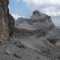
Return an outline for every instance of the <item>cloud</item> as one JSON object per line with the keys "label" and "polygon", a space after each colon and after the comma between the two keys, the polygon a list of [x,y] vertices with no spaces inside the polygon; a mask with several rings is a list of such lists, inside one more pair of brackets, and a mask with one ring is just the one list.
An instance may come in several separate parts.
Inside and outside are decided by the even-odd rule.
{"label": "cloud", "polygon": [[59,16],[60,15],[60,11],[55,11],[57,10],[52,7],[51,8],[47,7],[49,8],[43,8],[42,11],[46,14],[50,16]]}
{"label": "cloud", "polygon": [[60,16],[53,16],[52,19],[54,23],[56,26],[60,26]]}
{"label": "cloud", "polygon": [[[25,2],[27,7],[33,10],[38,9],[38,10],[51,16],[56,16],[60,15],[60,8],[59,10],[60,6],[60,0],[23,0],[21,1]],[[18,0],[20,1],[22,0]]]}
{"label": "cloud", "polygon": [[60,0],[21,0],[24,2],[28,5],[30,5],[32,8],[33,4],[35,7],[39,7],[44,5],[48,6],[49,5],[60,5]]}
{"label": "cloud", "polygon": [[[36,9],[43,13],[48,14],[46,15],[52,16],[52,18],[53,22],[57,25],[60,25],[60,17],[59,19],[60,15],[60,0],[16,0],[18,3],[20,1],[21,3],[21,1],[25,3],[27,7],[28,8],[32,11],[36,10]],[[57,22],[57,20],[58,20],[58,21]]]}
{"label": "cloud", "polygon": [[47,4],[55,4],[53,5],[57,4],[60,5],[60,0],[15,0],[18,1],[22,1],[28,4],[40,5]]}
{"label": "cloud", "polygon": [[10,14],[15,18],[13,19],[18,19],[19,17],[23,17],[15,14]]}

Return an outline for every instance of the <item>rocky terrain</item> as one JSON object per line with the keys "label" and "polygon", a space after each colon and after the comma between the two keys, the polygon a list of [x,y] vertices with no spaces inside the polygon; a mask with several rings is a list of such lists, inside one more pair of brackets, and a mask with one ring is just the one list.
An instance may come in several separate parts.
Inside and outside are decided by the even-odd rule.
{"label": "rocky terrain", "polygon": [[[51,59],[49,60],[60,60],[58,59],[54,59],[54,57],[52,57],[58,55],[58,53],[55,53],[59,51],[60,47],[60,29],[56,28],[54,24],[51,19],[51,17],[38,11],[39,10],[35,10],[32,14],[32,15],[28,20],[22,21],[24,22],[17,24],[19,25],[14,26],[16,27],[15,30],[15,34],[14,32],[15,39],[19,41],[25,45],[26,46],[42,54],[46,57],[50,59],[47,60]],[[51,53],[52,51],[52,55],[50,55]],[[59,53],[60,55],[60,52]]]}
{"label": "rocky terrain", "polygon": [[[15,24],[14,18],[11,16],[11,14],[9,13],[8,4],[9,4],[9,1],[8,0],[0,0],[0,60],[60,60],[60,29],[56,28],[51,19],[51,17],[38,11],[38,10],[36,10],[32,13],[32,16],[29,19],[26,20],[26,17],[25,20],[22,17],[23,20],[22,23],[20,22],[20,23],[18,23],[19,21],[16,21],[17,23]],[[3,44],[4,42],[5,44]],[[17,24],[18,23],[18,25]],[[19,20],[19,19],[18,20]]]}
{"label": "rocky terrain", "polygon": [[23,22],[24,21],[29,20],[26,18],[21,17],[17,19],[16,23],[19,24]]}

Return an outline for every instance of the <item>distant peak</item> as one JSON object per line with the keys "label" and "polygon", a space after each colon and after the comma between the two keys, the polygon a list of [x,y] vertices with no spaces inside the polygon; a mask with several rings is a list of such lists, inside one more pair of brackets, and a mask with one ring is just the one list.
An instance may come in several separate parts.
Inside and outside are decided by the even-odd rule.
{"label": "distant peak", "polygon": [[41,18],[41,14],[38,10],[34,10],[36,11],[33,11],[32,16],[29,18],[32,19],[36,20]]}
{"label": "distant peak", "polygon": [[36,15],[36,14],[40,16],[40,12],[37,10],[33,11],[33,14]]}

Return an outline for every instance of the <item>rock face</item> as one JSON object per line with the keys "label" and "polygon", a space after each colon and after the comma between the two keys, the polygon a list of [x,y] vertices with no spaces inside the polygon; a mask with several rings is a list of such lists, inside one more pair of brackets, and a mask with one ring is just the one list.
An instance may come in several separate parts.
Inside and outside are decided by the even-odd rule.
{"label": "rock face", "polygon": [[[53,28],[54,27],[54,25],[51,19],[51,17],[45,14],[41,13],[38,10],[35,10],[30,18],[31,23],[36,24],[36,26],[34,26],[36,29],[41,29],[41,28]],[[37,28],[36,27],[37,27]],[[38,27],[39,27],[39,28]]]}
{"label": "rock face", "polygon": [[19,24],[23,22],[24,21],[29,20],[26,18],[21,17],[17,19],[16,23]]}
{"label": "rock face", "polygon": [[8,20],[9,32],[9,36],[11,37],[14,31],[15,21],[13,17],[12,18],[11,14],[8,14]]}
{"label": "rock face", "polygon": [[[19,37],[20,39],[20,37],[25,39],[21,40],[23,44],[24,44],[29,47],[33,48],[33,47],[39,50],[42,48],[44,48],[48,47],[49,48],[59,46],[56,48],[60,47],[60,44],[57,42],[60,41],[60,30],[56,28],[51,19],[51,17],[38,11],[39,10],[35,10],[30,18],[26,21],[26,20],[21,23],[17,26],[16,25],[15,34],[14,32],[15,37]],[[40,48],[39,49],[39,47],[40,47]]]}
{"label": "rock face", "polygon": [[11,14],[10,17],[8,17],[9,15],[9,11],[8,7],[9,1],[7,0],[0,0],[0,41],[2,42],[6,42],[9,38],[10,31],[10,27],[13,27],[11,25],[7,25],[13,22],[8,21],[12,19],[8,19],[11,18]]}
{"label": "rock face", "polygon": [[[21,35],[19,36],[23,35],[27,36],[26,35],[28,36],[31,35],[29,36],[33,35],[38,34],[39,32],[40,36],[44,36],[51,30],[55,27],[51,19],[51,17],[45,14],[41,13],[37,10],[35,10],[32,14],[32,15],[29,19],[24,21],[17,26],[15,27],[20,28],[20,33]],[[23,32],[25,33],[22,33]]]}

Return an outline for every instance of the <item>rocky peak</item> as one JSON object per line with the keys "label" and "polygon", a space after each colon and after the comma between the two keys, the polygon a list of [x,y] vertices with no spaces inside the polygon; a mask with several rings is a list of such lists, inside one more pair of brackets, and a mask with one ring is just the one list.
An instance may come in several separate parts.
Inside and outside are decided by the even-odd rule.
{"label": "rocky peak", "polygon": [[[53,28],[54,26],[53,22],[52,22],[51,17],[43,13],[39,12],[38,10],[33,11],[32,16],[30,18],[31,23],[34,23],[35,24],[34,26],[37,26],[35,28],[37,28],[38,29],[37,27],[39,26],[39,29],[43,27],[43,28],[48,28],[49,29],[49,28]],[[50,27],[48,28],[48,27]]]}
{"label": "rocky peak", "polygon": [[38,11],[39,10],[35,10],[34,12],[33,10],[32,17],[31,15],[30,19],[35,20],[40,20],[38,19],[42,20],[40,19],[45,19],[45,20],[49,18],[50,20],[51,18],[51,17]]}
{"label": "rocky peak", "polygon": [[36,11],[33,11],[32,16],[29,18],[35,20],[37,19],[40,19],[40,15],[41,16],[39,11],[38,10],[34,10]]}
{"label": "rocky peak", "polygon": [[[51,17],[38,11],[38,10],[33,11],[32,16],[30,17],[30,19],[23,21],[23,23],[18,24],[18,26],[15,26],[17,27],[20,28],[20,34],[22,34],[20,36],[22,35],[22,36],[24,35],[27,36],[28,35],[29,36],[29,35],[34,35],[39,33],[40,35],[39,36],[45,36],[51,30],[54,28],[54,25],[51,19]],[[17,33],[14,34],[17,35],[17,33],[19,33],[17,30],[17,29],[15,29],[15,32],[17,31]],[[21,33],[24,32],[24,33]],[[25,30],[23,31],[23,30]]]}
{"label": "rocky peak", "polygon": [[32,13],[35,15],[36,15],[40,16],[40,12],[37,10],[36,10]]}

